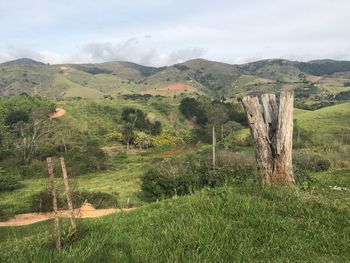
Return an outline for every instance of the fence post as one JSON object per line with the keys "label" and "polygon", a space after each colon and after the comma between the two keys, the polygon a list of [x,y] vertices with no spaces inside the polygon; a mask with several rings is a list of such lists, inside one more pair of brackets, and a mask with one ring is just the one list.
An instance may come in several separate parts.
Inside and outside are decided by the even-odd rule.
{"label": "fence post", "polygon": [[64,158],[62,155],[60,158],[61,167],[62,171],[62,175],[64,183],[66,195],[68,206],[68,208],[70,212],[70,220],[73,231],[77,230],[76,229],[76,226],[74,214],[74,210],[72,200],[71,195],[68,178],[67,171]]}
{"label": "fence post", "polygon": [[56,248],[59,252],[61,249],[61,240],[60,227],[58,215],[57,201],[56,190],[54,175],[53,169],[53,165],[51,157],[48,157],[47,160],[48,171],[49,177],[49,182],[52,196],[52,200],[54,213],[54,228],[56,239]]}

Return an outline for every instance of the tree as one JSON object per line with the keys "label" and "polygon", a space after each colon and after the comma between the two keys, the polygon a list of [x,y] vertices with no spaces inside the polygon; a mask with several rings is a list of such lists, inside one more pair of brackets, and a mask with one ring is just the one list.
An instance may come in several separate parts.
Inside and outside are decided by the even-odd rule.
{"label": "tree", "polygon": [[201,125],[205,124],[208,120],[206,113],[206,112],[201,105],[196,99],[192,98],[184,98],[180,103],[179,109],[182,114],[188,119],[192,119],[197,124]]}
{"label": "tree", "polygon": [[136,129],[137,129],[141,131],[148,132],[154,135],[160,134],[161,130],[161,122],[157,121],[153,123],[147,118],[147,114],[142,111],[138,109],[130,108],[124,108],[122,114],[122,120],[126,123],[127,123]]}
{"label": "tree", "polygon": [[140,148],[140,150],[144,148],[148,148],[150,144],[150,136],[147,134],[143,132],[137,132],[135,135],[135,137],[134,144]]}
{"label": "tree", "polygon": [[55,108],[53,103],[41,97],[17,96],[9,99],[3,102],[1,111],[3,112],[4,117],[2,121],[4,129],[11,138],[11,147],[7,144],[12,151],[14,152],[18,151],[23,163],[30,163],[39,145],[43,140],[44,137],[50,133],[49,116]]}
{"label": "tree", "polygon": [[255,153],[258,169],[262,178],[264,186],[279,185],[292,185],[295,183],[292,166],[292,147],[293,125],[293,93],[281,92],[278,105],[274,94],[263,94],[261,98],[264,116],[260,112],[261,107],[258,98],[249,96],[244,97],[242,101],[248,120],[251,133],[253,137],[255,148]]}
{"label": "tree", "polygon": [[124,140],[127,146],[127,150],[129,150],[130,146],[130,143],[133,141],[134,137],[134,125],[131,123],[125,123],[122,128],[122,132]]}
{"label": "tree", "polygon": [[[32,110],[30,118],[25,120],[21,120],[11,124],[12,128],[16,131],[17,139],[14,140],[14,145],[20,152],[22,156],[24,163],[30,163],[40,141],[45,135],[49,134],[51,130],[49,127],[48,122],[49,122],[47,108],[37,108]],[[12,116],[19,116],[17,115],[9,114]],[[11,120],[14,121],[14,119]]]}

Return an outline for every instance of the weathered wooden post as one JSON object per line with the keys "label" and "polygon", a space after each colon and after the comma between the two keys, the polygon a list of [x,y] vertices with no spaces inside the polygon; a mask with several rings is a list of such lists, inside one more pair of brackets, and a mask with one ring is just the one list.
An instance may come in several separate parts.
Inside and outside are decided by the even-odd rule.
{"label": "weathered wooden post", "polygon": [[56,192],[55,180],[54,178],[53,165],[51,157],[48,157],[47,160],[48,170],[49,178],[49,182],[52,196],[52,200],[54,213],[54,228],[56,240],[56,248],[59,252],[61,249],[61,240],[60,227],[58,215],[57,199]]}
{"label": "weathered wooden post", "polygon": [[62,175],[65,187],[66,196],[68,205],[68,208],[70,212],[70,220],[73,231],[77,230],[76,229],[76,226],[74,214],[74,210],[72,200],[71,195],[68,178],[67,171],[64,158],[62,155],[60,158],[61,167],[62,171]]}
{"label": "weathered wooden post", "polygon": [[274,94],[263,94],[261,98],[262,102],[263,116],[261,112],[261,107],[258,98],[249,96],[244,97],[242,101],[247,117],[250,129],[254,142],[257,165],[264,186],[281,185],[292,185],[295,183],[292,166],[292,147],[293,125],[293,93],[281,91],[278,105]]}

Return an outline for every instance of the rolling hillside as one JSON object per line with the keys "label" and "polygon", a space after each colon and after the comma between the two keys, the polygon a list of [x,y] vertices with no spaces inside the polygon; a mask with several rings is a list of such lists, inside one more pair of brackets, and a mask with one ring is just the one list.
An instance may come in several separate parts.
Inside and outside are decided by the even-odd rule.
{"label": "rolling hillside", "polygon": [[91,98],[101,98],[105,96],[116,97],[127,94],[147,94],[173,97],[182,93],[189,94],[201,94],[209,96],[232,98],[241,96],[249,92],[276,91],[283,89],[298,89],[302,101],[310,100],[312,104],[331,100],[338,92],[350,90],[350,62],[327,60],[312,61],[307,63],[277,59],[264,60],[241,65],[234,65],[200,59],[196,59],[166,67],[148,67],[128,62],[110,62],[95,64],[74,64],[48,65],[28,59],[21,59],[0,64],[0,96],[10,96],[25,93],[32,95],[36,94],[54,98],[74,97]]}

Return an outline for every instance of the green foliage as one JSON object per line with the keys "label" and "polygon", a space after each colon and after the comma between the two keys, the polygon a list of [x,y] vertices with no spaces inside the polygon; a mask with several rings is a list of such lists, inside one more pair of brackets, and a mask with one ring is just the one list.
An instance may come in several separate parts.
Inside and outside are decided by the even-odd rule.
{"label": "green foliage", "polygon": [[147,118],[147,114],[142,111],[143,110],[132,108],[124,108],[121,117],[123,121],[124,121],[136,129],[140,130],[141,131],[147,131],[154,135],[156,135],[160,133],[161,129],[161,123],[158,121],[154,122],[156,123],[151,123],[149,119]]}
{"label": "green foliage", "polygon": [[173,159],[167,159],[160,163],[159,167],[154,167],[146,172],[141,179],[142,181],[142,190],[146,198],[152,200],[168,198],[192,193],[207,186],[214,187],[220,186],[229,183],[241,183],[246,180],[255,178],[255,167],[253,159],[244,154],[238,153],[234,153],[227,151],[218,151],[217,158],[217,166],[214,171],[211,167],[211,155],[204,154],[200,159],[193,158],[185,162],[177,161]]}
{"label": "green foliage", "polygon": [[[116,193],[95,192],[79,191],[73,191],[71,194],[74,208],[79,208],[86,202],[91,204],[94,208],[98,209],[113,208],[118,207],[118,194]],[[52,196],[50,191],[51,190],[47,189],[32,195],[30,198],[30,211],[35,212],[48,212],[53,211],[52,202]],[[57,203],[58,209],[64,210],[68,210],[68,207],[65,195],[57,195]]]}
{"label": "green foliage", "polygon": [[185,71],[191,69],[189,67],[183,64],[177,64],[173,65],[174,67],[181,71]]}
{"label": "green foliage", "polygon": [[108,139],[106,140],[117,141],[122,141],[123,139],[123,133],[117,130],[110,132],[104,135],[104,138]]}
{"label": "green foliage", "polygon": [[193,170],[192,164],[185,164],[177,162],[174,160],[168,160],[163,161],[158,168],[153,168],[147,171],[146,172],[141,179],[142,181],[142,190],[146,198],[151,200],[162,199],[171,197],[179,195],[183,195],[191,193],[196,187],[197,181],[194,179],[198,176],[196,171]]}
{"label": "green foliage", "polygon": [[309,151],[298,151],[293,153],[293,163],[295,167],[296,170],[301,170],[307,172],[313,172],[326,171],[330,168],[331,164],[329,160],[322,157]]}
{"label": "green foliage", "polygon": [[[246,119],[241,105],[232,103],[226,103],[222,101],[216,100],[211,101],[206,98],[201,97],[200,99],[190,98],[185,98],[180,102],[179,109],[182,114],[188,119],[192,120],[196,125],[194,134],[197,140],[204,142],[210,142],[212,137],[212,127],[215,126],[217,140],[223,140],[225,134],[227,136],[227,128],[234,122],[241,124],[246,125]],[[226,132],[224,130],[226,126]],[[236,124],[236,128],[238,127]]]}
{"label": "green foliage", "polygon": [[79,175],[89,173],[87,172],[102,170],[106,169],[107,156],[100,147],[99,143],[97,139],[86,136],[82,136],[76,144],[68,145],[67,148],[66,159],[67,165],[70,169],[72,175]]}
{"label": "green foliage", "polygon": [[134,144],[140,148],[140,149],[144,148],[148,148],[150,146],[151,142],[151,137],[147,134],[143,132],[137,132],[135,136]]}
{"label": "green foliage", "polygon": [[12,174],[9,174],[7,171],[3,170],[0,166],[0,192],[3,191],[12,191],[16,189],[18,189],[22,187],[22,183],[21,185],[20,180],[19,176],[16,176]]}
{"label": "green foliage", "polygon": [[249,130],[247,129],[243,129],[231,133],[223,139],[222,144],[226,149],[230,149],[233,150],[237,149],[237,147],[247,146],[251,146],[252,145],[252,141]]}
{"label": "green foliage", "polygon": [[49,129],[49,116],[55,108],[55,105],[50,101],[44,98],[39,97],[21,96],[16,96],[8,99],[0,100],[0,112],[2,115],[0,118],[0,126],[3,131],[4,136],[0,140],[1,146],[17,155],[17,159],[22,161],[24,163],[29,164],[35,156],[39,147],[42,145],[43,141],[51,135]]}
{"label": "green foliage", "polygon": [[8,126],[14,125],[15,124],[19,122],[23,122],[25,123],[29,121],[29,114],[26,112],[19,110],[15,111],[8,112],[8,113],[5,118],[4,124]]}
{"label": "green foliage", "polygon": [[310,85],[306,87],[300,87],[294,90],[294,94],[295,98],[301,98],[306,99],[315,94],[319,93],[318,87],[313,84]]}
{"label": "green foliage", "polygon": [[[343,91],[345,92],[341,92],[337,94],[336,93],[335,99],[338,100],[350,100],[350,91]],[[350,87],[350,84],[349,85]]]}
{"label": "green foliage", "polygon": [[76,65],[75,67],[84,72],[86,72],[94,75],[101,74],[111,74],[112,72],[111,70],[98,68],[99,67],[90,66]]}
{"label": "green foliage", "polygon": [[208,120],[205,112],[198,101],[196,99],[192,98],[184,98],[181,102],[179,106],[179,109],[182,114],[188,119],[190,119],[194,118],[195,123],[201,125],[205,124]]}
{"label": "green foliage", "polygon": [[320,109],[334,105],[335,105],[335,102],[331,101],[324,101],[311,104],[308,104],[303,101],[296,100],[294,104],[295,104],[295,107],[301,109],[310,110],[312,111]]}
{"label": "green foliage", "polygon": [[319,76],[326,75],[330,75],[335,73],[338,72],[350,71],[350,62],[346,61],[334,61],[330,60],[328,61],[311,62],[309,63],[301,62],[297,64],[297,67],[302,71],[310,74]]}
{"label": "green foliage", "polygon": [[159,146],[169,145],[173,146],[181,142],[180,140],[181,139],[177,137],[166,133],[162,133],[162,134],[155,136],[150,137],[150,144],[155,147],[161,147]]}

